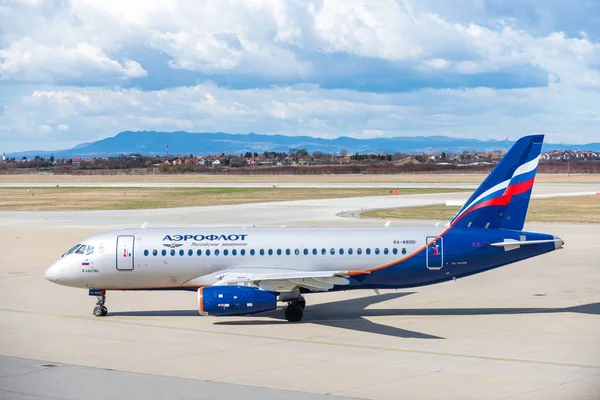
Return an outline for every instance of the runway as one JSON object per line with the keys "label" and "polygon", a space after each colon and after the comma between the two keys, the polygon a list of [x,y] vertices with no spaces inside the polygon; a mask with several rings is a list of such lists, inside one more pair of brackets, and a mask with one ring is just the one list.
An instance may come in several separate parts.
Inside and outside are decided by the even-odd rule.
{"label": "runway", "polygon": [[[109,317],[99,319],[90,315],[95,301],[84,291],[52,285],[43,278],[45,268],[75,243],[100,231],[148,224],[152,226],[181,225],[257,226],[306,225],[377,225],[383,222],[336,217],[338,212],[467,198],[467,193],[446,194],[342,199],[198,208],[135,211],[25,212],[0,212],[0,220],[3,261],[0,267],[0,356],[0,398],[28,399],[41,395],[63,399],[75,393],[93,400],[101,389],[96,380],[109,368],[116,386],[107,389],[104,398],[120,398],[138,385],[146,400],[193,392],[196,398],[259,398],[321,398],[325,396],[376,399],[599,399],[600,393],[600,265],[597,254],[600,225],[548,224],[527,224],[525,229],[555,234],[567,242],[563,250],[454,282],[400,291],[353,291],[308,295],[304,322],[295,325],[285,322],[280,311],[248,317],[199,317],[194,292],[108,292]],[[393,225],[432,224],[436,221],[397,221]],[[63,389],[54,397],[49,394],[58,381]],[[589,187],[572,186],[570,192],[589,192]],[[41,363],[57,363],[65,367],[43,367]],[[544,189],[536,195],[552,194]]]}

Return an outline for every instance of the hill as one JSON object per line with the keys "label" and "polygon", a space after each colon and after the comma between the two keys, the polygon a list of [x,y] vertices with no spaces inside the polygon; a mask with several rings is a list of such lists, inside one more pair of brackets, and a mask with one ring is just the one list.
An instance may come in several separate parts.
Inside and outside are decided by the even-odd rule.
{"label": "hill", "polygon": [[[172,132],[140,131],[124,131],[112,137],[89,143],[84,143],[69,149],[50,151],[38,151],[34,150],[8,154],[11,157],[19,157],[48,156],[52,154],[56,157],[89,157],[116,156],[122,154],[165,155],[167,143],[169,155],[241,154],[248,151],[261,153],[265,151],[287,152],[291,149],[305,149],[311,153],[315,151],[330,153],[337,153],[343,148],[348,150],[349,154],[360,153],[459,153],[463,151],[491,152],[505,149],[505,142],[496,140],[482,141],[474,139],[454,138],[443,136],[425,136],[359,139],[347,137],[328,139],[300,136],[269,135],[252,133],[246,134]],[[544,143],[544,151],[561,150],[579,150],[600,151],[600,143],[592,143],[580,145],[558,144]],[[513,142],[508,142],[510,147]]]}

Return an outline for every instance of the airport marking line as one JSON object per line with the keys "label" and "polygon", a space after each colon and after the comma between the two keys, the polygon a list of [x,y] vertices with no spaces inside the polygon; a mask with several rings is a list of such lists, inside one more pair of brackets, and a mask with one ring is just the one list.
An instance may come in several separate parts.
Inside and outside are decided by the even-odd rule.
{"label": "airport marking line", "polygon": [[474,359],[488,361],[496,361],[527,364],[590,369],[600,370],[600,365],[595,365],[559,362],[522,359],[516,358],[474,355],[446,352],[387,347],[324,341],[307,339],[296,339],[292,338],[234,332],[224,332],[207,329],[192,328],[124,321],[113,319],[121,317],[105,318],[87,317],[75,315],[46,313],[11,309],[0,308],[0,312],[8,312],[59,318],[74,319],[134,326],[164,329],[168,330],[190,332],[196,332],[237,337],[242,337],[280,341],[340,347],[385,351],[404,353]]}

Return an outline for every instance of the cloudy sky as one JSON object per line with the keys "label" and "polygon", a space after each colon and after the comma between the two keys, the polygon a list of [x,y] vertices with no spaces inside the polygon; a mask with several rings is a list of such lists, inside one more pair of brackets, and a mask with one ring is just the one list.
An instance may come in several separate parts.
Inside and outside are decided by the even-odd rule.
{"label": "cloudy sky", "polygon": [[65,148],[110,136],[124,130],[149,130],[245,133],[249,132],[326,137],[351,136],[358,138],[438,134],[485,139],[514,139],[533,132],[547,133],[547,142],[578,143],[600,141],[600,2],[593,0],[567,2],[560,0],[362,0],[247,0],[243,1],[157,0],[0,0],[0,151]]}

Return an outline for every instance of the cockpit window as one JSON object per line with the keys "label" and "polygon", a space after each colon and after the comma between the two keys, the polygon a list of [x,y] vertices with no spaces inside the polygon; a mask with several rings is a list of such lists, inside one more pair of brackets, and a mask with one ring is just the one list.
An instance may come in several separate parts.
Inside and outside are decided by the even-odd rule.
{"label": "cockpit window", "polygon": [[75,252],[75,254],[84,254],[86,249],[86,247],[87,246],[83,245],[82,246],[78,248]]}
{"label": "cockpit window", "polygon": [[83,245],[80,244],[78,244],[76,245],[66,252],[66,253],[62,256],[71,254],[73,253]]}
{"label": "cockpit window", "polygon": [[85,253],[87,255],[92,254],[94,251],[94,246],[89,245],[88,244],[87,249]]}

